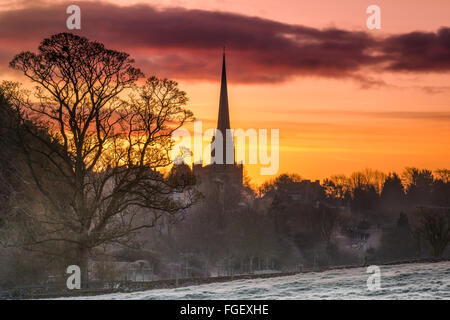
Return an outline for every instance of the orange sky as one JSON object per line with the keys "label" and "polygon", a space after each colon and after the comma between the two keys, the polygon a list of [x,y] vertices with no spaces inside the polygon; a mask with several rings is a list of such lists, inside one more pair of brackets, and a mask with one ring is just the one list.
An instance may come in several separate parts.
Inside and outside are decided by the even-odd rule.
{"label": "orange sky", "polygon": [[[229,96],[232,127],[245,129],[280,128],[280,172],[296,172],[309,179],[322,179],[333,174],[343,173],[347,174],[368,167],[386,171],[401,170],[406,166],[415,166],[435,169],[450,166],[450,130],[449,93],[429,94],[415,88],[392,89],[388,88],[363,90],[350,81],[314,79],[298,79],[289,83],[273,86],[229,85]],[[191,107],[195,112],[197,119],[207,121],[204,128],[215,126],[216,121],[219,90],[218,84],[189,84],[182,82],[182,86],[189,92]],[[254,183],[259,183],[269,178],[258,174],[259,166],[246,166]]]}
{"label": "orange sky", "polygon": [[[385,85],[363,89],[357,81],[347,78],[330,78],[313,75],[296,75],[283,82],[271,83],[233,83],[233,78],[238,78],[240,72],[234,67],[238,53],[231,47],[227,52],[228,78],[230,82],[228,88],[232,128],[280,129],[280,173],[287,172],[297,173],[308,179],[322,179],[334,174],[347,174],[368,167],[384,171],[400,171],[406,166],[426,167],[432,169],[450,167],[450,73],[375,72],[367,69],[368,76],[384,81]],[[335,27],[340,29],[369,32],[376,36],[385,36],[418,30],[434,32],[441,27],[447,25],[450,17],[450,1],[394,0],[385,1],[343,0],[339,1],[323,0],[312,1],[288,0],[271,1],[263,0],[228,0],[214,1],[200,0],[188,1],[180,0],[170,1],[144,1],[162,7],[178,7],[239,13],[248,16],[256,16],[280,22],[317,28]],[[190,106],[198,120],[203,120],[205,128],[215,126],[218,110],[221,51],[217,48],[217,81],[181,78],[177,79],[190,98]],[[366,27],[367,15],[364,10],[373,3],[381,7],[381,30],[369,31]],[[258,166],[247,166],[253,182],[258,184],[272,177],[259,175]],[[1,78],[17,76],[3,70]],[[11,10],[5,3],[1,3],[0,10]],[[15,4],[19,8],[25,5],[20,1]],[[126,1],[127,5],[143,1]],[[134,49],[126,50],[132,54]],[[115,1],[123,5],[124,1]]]}
{"label": "orange sky", "polygon": [[[310,179],[322,179],[334,174],[349,173],[368,167],[385,171],[400,171],[406,166],[434,168],[450,167],[450,90],[432,94],[422,91],[419,86],[445,86],[449,84],[450,75],[389,74],[383,77],[390,85],[382,88],[362,89],[350,80],[335,80],[312,78],[298,78],[284,84],[268,85],[229,85],[230,110],[232,126],[240,128],[280,128],[280,172],[294,172]],[[280,21],[318,27],[337,26],[354,30],[365,30],[365,8],[371,4],[377,4],[381,7],[382,29],[371,32],[388,34],[421,30],[434,30],[447,24],[450,18],[450,1],[369,1],[256,1],[224,1],[220,3],[208,1],[185,1],[196,8],[204,7],[256,15]],[[182,85],[189,93],[192,108],[198,118],[216,121],[219,90],[219,84],[191,83],[181,81]],[[259,175],[259,166],[246,166],[254,183],[260,183],[269,177]],[[232,64],[233,52],[229,52],[228,64]],[[218,56],[218,78],[219,82],[220,60]],[[233,74],[229,72],[228,77],[232,80]]]}

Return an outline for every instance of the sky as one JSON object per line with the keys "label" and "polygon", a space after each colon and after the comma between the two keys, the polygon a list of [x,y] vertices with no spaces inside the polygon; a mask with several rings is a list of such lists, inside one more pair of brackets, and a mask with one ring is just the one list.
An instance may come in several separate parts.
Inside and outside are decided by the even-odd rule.
{"label": "sky", "polygon": [[[407,166],[436,169],[450,166],[450,0],[370,0],[324,0],[308,1],[229,0],[95,1],[0,1],[0,79],[26,81],[20,74],[8,68],[8,64],[15,54],[25,50],[36,51],[41,39],[59,32],[66,32],[67,6],[76,3],[81,9],[81,29],[73,32],[104,43],[109,48],[128,52],[147,76],[167,77],[176,80],[189,96],[189,107],[204,124],[204,129],[215,126],[217,119],[222,48],[226,45],[228,88],[232,128],[280,129],[280,154],[279,173],[297,173],[307,179],[323,179],[334,174],[346,174],[366,168],[388,171],[400,171]],[[366,8],[374,3],[381,8],[381,29],[368,30]],[[260,176],[258,166],[247,166],[248,174],[257,185],[273,176]]]}

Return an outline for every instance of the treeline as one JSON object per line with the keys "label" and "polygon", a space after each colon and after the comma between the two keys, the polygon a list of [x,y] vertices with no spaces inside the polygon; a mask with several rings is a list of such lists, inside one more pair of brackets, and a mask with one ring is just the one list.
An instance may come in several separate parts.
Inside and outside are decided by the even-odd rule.
{"label": "treeline", "polygon": [[284,174],[266,183],[256,190],[247,187],[235,194],[222,196],[213,186],[206,192],[203,202],[187,212],[183,221],[170,226],[162,227],[154,237],[151,248],[162,255],[158,261],[161,265],[170,264],[186,276],[201,275],[248,273],[273,269],[291,271],[303,267],[325,267],[375,262],[379,263],[417,259],[439,259],[449,256],[448,244],[450,240],[450,171],[446,169],[432,171],[425,169],[407,168],[401,173],[384,173],[369,169],[346,176],[342,175],[332,176],[321,183],[308,181],[295,174]]}
{"label": "treeline", "polygon": [[408,167],[400,174],[394,172],[387,175],[378,171],[367,169],[361,172],[356,172],[347,177],[344,175],[337,175],[325,180],[323,184],[327,196],[327,200],[333,203],[349,205],[353,210],[359,212],[376,211],[391,212],[406,208],[421,206],[427,206],[450,207],[450,170],[446,169],[441,169],[433,171],[427,169],[423,169]]}

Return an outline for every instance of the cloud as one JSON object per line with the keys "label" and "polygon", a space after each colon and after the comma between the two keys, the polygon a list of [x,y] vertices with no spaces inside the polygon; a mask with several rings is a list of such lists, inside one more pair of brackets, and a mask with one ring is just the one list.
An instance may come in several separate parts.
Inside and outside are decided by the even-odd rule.
{"label": "cloud", "polygon": [[[364,88],[385,85],[384,81],[373,77],[382,71],[397,72],[450,72],[450,28],[443,28],[435,33],[414,33],[395,35],[381,39],[364,32],[348,31],[334,28],[319,29],[231,13],[177,8],[159,9],[150,5],[138,4],[127,6],[118,6],[110,3],[90,1],[77,3],[82,11],[82,30],[75,33],[103,42],[109,47],[130,52],[145,73],[177,79],[206,80],[217,80],[217,75],[221,49],[225,45],[230,53],[228,67],[234,77],[230,81],[244,83],[279,83],[298,76],[311,76],[354,79]],[[0,40],[3,45],[0,51],[0,65],[6,65],[15,53],[24,50],[34,50],[43,38],[58,32],[67,32],[65,21],[67,17],[65,10],[70,3],[51,4],[40,1],[29,7],[20,7],[14,10],[0,12]]]}
{"label": "cloud", "polygon": [[429,94],[434,94],[445,93],[450,91],[450,86],[423,86],[418,88],[422,89],[425,92]]}
{"label": "cloud", "polygon": [[389,37],[382,42],[381,49],[388,62],[386,69],[393,71],[424,72],[448,72],[450,69],[450,28],[441,28],[436,33],[430,32],[413,32],[400,35],[396,35]]}

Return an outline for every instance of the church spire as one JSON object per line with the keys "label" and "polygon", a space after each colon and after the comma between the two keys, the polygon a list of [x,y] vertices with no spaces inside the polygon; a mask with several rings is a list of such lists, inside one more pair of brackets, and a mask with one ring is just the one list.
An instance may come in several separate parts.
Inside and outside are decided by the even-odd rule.
{"label": "church spire", "polygon": [[[219,108],[217,128],[222,134],[223,140],[223,164],[227,163],[226,162],[227,156],[226,140],[230,140],[233,147],[233,155],[232,157],[234,165],[235,158],[234,151],[234,144],[232,135],[228,134],[227,129],[231,129],[230,124],[229,107],[228,103],[227,82],[226,73],[225,50],[224,46],[222,68],[220,93]],[[213,149],[212,153],[213,157],[215,153]]]}
{"label": "church spire", "polygon": [[222,69],[220,94],[219,107],[218,122],[217,129],[220,129],[223,135],[225,135],[225,130],[230,128],[229,108],[228,104],[227,83],[226,72],[225,51],[224,47],[223,58]]}

